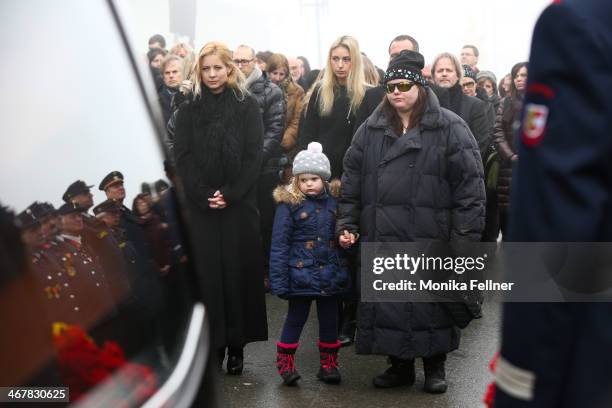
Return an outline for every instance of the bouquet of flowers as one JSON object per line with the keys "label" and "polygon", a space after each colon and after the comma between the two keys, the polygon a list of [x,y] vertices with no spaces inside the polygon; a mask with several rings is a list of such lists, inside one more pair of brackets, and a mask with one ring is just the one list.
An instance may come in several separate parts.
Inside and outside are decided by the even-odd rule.
{"label": "bouquet of flowers", "polygon": [[156,391],[157,379],[152,369],[145,365],[127,362],[123,351],[117,342],[107,341],[100,348],[95,342],[81,327],[74,325],[70,326],[63,323],[54,323],[53,328],[53,341],[58,354],[60,372],[65,384],[69,388],[71,402],[78,400],[95,387],[107,381],[112,382],[111,387],[123,400],[114,402],[112,406],[129,406],[141,403],[147,399]]}

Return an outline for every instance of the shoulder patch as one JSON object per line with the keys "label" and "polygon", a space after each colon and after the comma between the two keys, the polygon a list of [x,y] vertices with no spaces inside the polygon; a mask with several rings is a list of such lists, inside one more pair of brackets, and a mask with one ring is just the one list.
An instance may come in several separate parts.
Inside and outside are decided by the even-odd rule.
{"label": "shoulder patch", "polygon": [[540,83],[532,83],[528,86],[525,98],[525,102],[522,120],[521,135],[522,142],[528,147],[534,147],[540,144],[545,136],[549,117],[549,103],[554,98],[555,94],[554,90],[548,86]]}
{"label": "shoulder patch", "polygon": [[540,143],[545,133],[549,111],[548,106],[532,103],[528,103],[525,108],[525,115],[523,120],[522,129],[523,141],[527,146],[534,147]]}

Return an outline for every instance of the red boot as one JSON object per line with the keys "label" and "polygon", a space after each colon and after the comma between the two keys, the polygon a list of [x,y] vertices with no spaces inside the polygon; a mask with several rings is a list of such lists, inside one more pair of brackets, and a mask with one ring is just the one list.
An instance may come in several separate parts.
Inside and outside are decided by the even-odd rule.
{"label": "red boot", "polygon": [[321,366],[317,376],[323,382],[331,384],[338,384],[342,380],[338,369],[338,351],[342,344],[338,341],[335,343],[326,343],[319,341],[320,361]]}
{"label": "red boot", "polygon": [[277,356],[276,365],[280,376],[282,377],[284,385],[294,385],[301,377],[295,368],[295,353],[299,343],[291,344],[279,343],[277,345]]}

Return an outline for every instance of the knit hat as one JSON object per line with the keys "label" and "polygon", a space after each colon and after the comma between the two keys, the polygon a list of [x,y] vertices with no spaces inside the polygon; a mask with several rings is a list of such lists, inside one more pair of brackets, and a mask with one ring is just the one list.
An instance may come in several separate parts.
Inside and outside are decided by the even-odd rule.
{"label": "knit hat", "polygon": [[471,67],[471,66],[465,64],[463,65],[462,65],[464,76],[465,77],[473,79],[476,83],[477,80],[476,73]]}
{"label": "knit hat", "polygon": [[308,146],[307,150],[303,150],[296,155],[293,162],[293,174],[296,175],[307,173],[318,175],[325,181],[329,180],[331,176],[330,165],[329,161],[325,154],[322,153],[322,145],[317,142],[310,142]]}
{"label": "knit hat", "polygon": [[407,79],[424,86],[428,84],[426,80],[423,77],[421,71],[424,66],[424,56],[416,51],[403,50],[391,60],[385,74],[384,81],[385,84],[390,81],[396,79]]}
{"label": "knit hat", "polygon": [[484,78],[489,79],[495,84],[497,84],[497,80],[495,75],[490,71],[482,70],[483,71],[479,71],[476,76],[476,80],[479,81]]}

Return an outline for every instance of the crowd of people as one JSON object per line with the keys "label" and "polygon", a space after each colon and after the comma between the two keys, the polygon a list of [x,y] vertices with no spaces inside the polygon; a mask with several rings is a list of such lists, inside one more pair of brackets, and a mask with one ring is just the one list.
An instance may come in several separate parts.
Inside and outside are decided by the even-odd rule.
{"label": "crowd of people", "polygon": [[[340,383],[338,351],[356,341],[357,353],[386,355],[391,366],[372,380],[375,386],[385,388],[414,383],[416,358],[423,358],[426,393],[446,392],[445,355],[459,347],[461,332],[446,309],[436,303],[359,303],[359,243],[364,242],[409,242],[421,240],[493,242],[506,233],[513,162],[519,159],[513,144],[529,67],[526,62],[517,63],[498,84],[496,74],[478,68],[479,49],[472,45],[463,46],[459,57],[444,51],[427,65],[413,36],[397,35],[388,45],[389,63],[386,71],[376,67],[359,48],[358,40],[345,34],[331,43],[324,68],[312,70],[307,60],[241,45],[232,50],[221,42],[207,42],[197,54],[187,43],[177,43],[167,51],[164,37],[155,34],[150,40],[148,58],[167,132],[165,142],[168,149],[167,174],[171,184],[161,181],[135,197],[131,210],[125,206],[124,176],[118,171],[110,172],[98,185],[108,198],[94,207],[90,186],[78,179],[66,189],[60,209],[37,201],[15,216],[24,243],[48,305],[48,320],[102,327],[107,316],[124,316],[125,344],[136,343],[135,337],[159,338],[154,317],[161,312],[159,299],[171,292],[164,289],[187,260],[176,217],[175,187],[185,200],[200,291],[208,309],[212,348],[221,364],[227,356],[227,374],[242,374],[245,344],[268,339],[265,291],[288,300],[288,313],[277,347],[277,368],[285,385],[295,384],[299,379],[295,356],[312,301],[317,303],[321,367],[317,377],[327,383]],[[145,316],[140,327],[128,327],[134,315]]]}
{"label": "crowd of people", "polygon": [[[157,70],[155,57],[165,48],[158,35],[151,38],[149,58],[168,128],[166,143],[183,185],[194,233],[196,251],[205,255],[200,274],[211,317],[212,342],[222,362],[227,354],[227,373],[241,374],[246,343],[268,339],[264,290],[288,300],[288,313],[277,347],[277,367],[284,384],[293,384],[300,378],[294,358],[311,303],[317,301],[321,366],[318,377],[328,383],[339,383],[338,349],[355,341],[358,353],[388,355],[391,367],[372,381],[380,388],[414,383],[414,358],[423,358],[427,393],[446,392],[445,354],[459,347],[460,332],[446,310],[438,304],[358,303],[359,242],[407,242],[422,240],[497,242],[501,230],[504,236],[510,210],[507,200],[513,162],[519,159],[514,150],[513,130],[517,127],[527,73],[527,62],[518,62],[498,84],[496,74],[478,68],[478,47],[466,44],[459,56],[443,51],[427,66],[414,37],[400,34],[389,42],[389,65],[385,72],[373,65],[352,36],[341,36],[331,44],[324,68],[311,70],[307,60],[241,45],[232,50],[219,41],[205,44],[198,53],[184,56],[182,68],[167,68],[178,59],[172,50]],[[174,72],[189,73],[177,79]]]}

